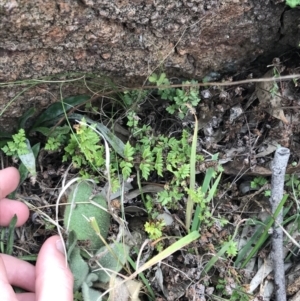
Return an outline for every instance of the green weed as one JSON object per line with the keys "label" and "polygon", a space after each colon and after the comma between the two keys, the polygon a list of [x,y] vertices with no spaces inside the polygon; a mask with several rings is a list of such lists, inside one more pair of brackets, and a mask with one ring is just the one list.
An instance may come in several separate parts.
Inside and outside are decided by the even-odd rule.
{"label": "green weed", "polygon": [[13,139],[12,141],[8,141],[7,143],[8,144],[3,147],[2,146],[2,150],[6,155],[10,156],[19,157],[19,155],[25,154],[28,152],[26,142],[25,130],[24,129],[20,129],[17,134],[13,135],[12,138]]}
{"label": "green weed", "polygon": [[[225,297],[228,301],[248,301],[253,298],[251,295],[247,294],[243,288],[235,284],[236,283],[232,284],[230,282],[231,278],[225,279],[218,279],[218,283],[216,286],[216,288],[220,295]],[[227,299],[228,297],[231,299]]]}
{"label": "green weed", "polygon": [[[257,189],[257,190],[263,186],[268,183],[268,181],[265,177],[259,176],[257,177],[256,177],[251,181],[250,185],[252,189]],[[271,191],[269,190],[265,190],[264,194],[267,198],[268,197],[271,195]]]}
{"label": "green weed", "polygon": [[[157,219],[158,212],[157,207],[175,209],[186,202],[186,221],[185,226],[188,234],[163,251],[162,244],[156,246],[162,251],[135,272],[140,273],[198,238],[201,225],[211,226],[216,220],[211,211],[210,204],[217,192],[222,172],[221,167],[216,163],[216,167],[207,168],[202,185],[197,186],[196,179],[196,165],[204,161],[204,157],[196,152],[198,126],[195,110],[200,101],[199,92],[196,81],[184,82],[190,87],[178,88],[166,87],[171,84],[163,72],[160,76],[154,74],[149,78],[150,82],[155,83],[157,87],[154,95],[169,101],[166,112],[177,116],[182,119],[189,114],[195,115],[195,124],[194,131],[182,130],[180,135],[156,133],[154,129],[140,120],[137,105],[145,99],[149,93],[141,90],[127,91],[118,95],[122,102],[123,114],[130,136],[127,142],[123,142],[107,127],[102,123],[91,120],[87,116],[70,112],[76,106],[85,104],[94,114],[96,109],[86,103],[90,97],[85,95],[68,98],[52,105],[38,117],[32,127],[27,130],[28,135],[35,133],[41,133],[48,139],[44,148],[50,152],[61,152],[63,162],[72,162],[73,166],[77,167],[83,178],[93,178],[102,186],[109,182],[111,192],[116,191],[121,185],[125,181],[136,175],[139,188],[142,182],[152,178],[165,182],[164,190],[157,193],[156,197],[142,196],[147,211],[149,215],[149,220],[144,226],[151,239],[155,240],[163,237],[164,221]],[[85,300],[95,292],[89,288],[95,273],[98,278],[103,276],[103,269],[99,274],[92,272],[84,261],[80,249],[74,247],[77,240],[85,241],[78,231],[69,238],[69,244],[68,257],[74,270],[81,271],[76,282],[76,289],[81,287]],[[107,245],[101,240],[106,246],[94,246],[93,259],[106,268],[119,271],[125,262],[129,251],[126,246],[121,249],[119,244]],[[236,256],[236,246],[231,237],[221,248],[217,256],[211,260],[205,268],[207,272],[222,255]],[[80,222],[84,223],[84,227],[80,224],[76,229],[83,229],[105,239],[107,231],[96,231],[97,227],[92,226],[92,217],[87,217],[87,221],[81,218],[86,213],[80,212]],[[25,131],[21,131],[12,142],[12,147],[6,146],[5,150],[13,153],[24,147],[24,141],[28,150]],[[54,126],[58,121],[66,117],[67,125]],[[103,145],[108,142],[110,146],[109,157]],[[22,125],[34,113],[31,111],[24,118]],[[72,128],[69,120],[77,120],[78,124]],[[77,204],[74,210],[84,208],[84,204]],[[216,153],[211,159],[216,162],[218,157]],[[91,202],[95,196],[90,196],[86,202]],[[227,221],[222,219],[220,224],[224,225]]]}
{"label": "green weed", "polygon": [[286,5],[288,5],[292,8],[294,8],[298,5],[300,5],[300,1],[298,0],[286,0]]}
{"label": "green weed", "polygon": [[168,86],[171,84],[167,78],[165,73],[163,73],[159,76],[154,73],[149,77],[149,81],[156,84],[158,87],[158,93],[163,100],[168,100],[172,103],[165,109],[171,114],[178,114],[179,119],[183,119],[187,114],[189,109],[187,106],[196,107],[200,101],[199,93],[199,89],[197,85],[198,82],[193,80],[191,81],[186,81],[182,83],[185,84],[190,85],[189,87],[184,89],[174,88],[165,88],[159,86]]}

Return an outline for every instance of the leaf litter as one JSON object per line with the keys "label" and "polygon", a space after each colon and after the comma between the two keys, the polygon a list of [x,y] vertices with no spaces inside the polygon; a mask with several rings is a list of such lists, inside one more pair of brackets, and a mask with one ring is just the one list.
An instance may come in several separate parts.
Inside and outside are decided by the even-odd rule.
{"label": "leaf litter", "polygon": [[[164,259],[159,263],[144,272],[156,296],[155,300],[216,300],[221,297],[227,300],[258,300],[262,297],[266,300],[272,300],[272,269],[269,258],[270,244],[268,237],[245,267],[241,268],[241,264],[257,241],[252,241],[252,246],[245,247],[252,237],[258,237],[265,229],[263,223],[267,223],[270,213],[268,198],[263,193],[268,190],[268,185],[251,189],[251,181],[256,177],[262,176],[270,180],[272,156],[278,145],[291,148],[291,159],[286,174],[296,174],[299,170],[299,114],[300,102],[299,89],[297,80],[253,83],[249,82],[236,86],[209,86],[201,89],[202,99],[196,108],[198,121],[198,131],[197,152],[204,154],[205,160],[196,164],[197,184],[201,185],[204,172],[215,163],[209,161],[209,154],[219,153],[219,162],[225,171],[217,192],[209,206],[213,216],[226,219],[230,223],[225,226],[217,222],[207,225],[203,224],[200,230],[200,238]],[[55,220],[55,203],[64,173],[68,170],[67,179],[77,176],[78,170],[74,167],[68,168],[68,164],[61,161],[61,154],[40,150],[34,183],[27,179],[19,189],[16,196],[27,203],[32,210],[31,218],[25,226],[15,231],[14,252],[15,256],[36,255],[43,241],[56,232],[51,220]],[[195,126],[194,120],[189,112],[181,119],[165,113],[166,101],[161,99],[154,93],[150,93],[138,107],[138,117],[158,135],[162,133],[170,135]],[[165,178],[165,183],[156,182],[157,176],[153,174],[148,183],[141,183],[144,191],[139,188],[134,177],[125,194],[124,212],[130,233],[142,237],[141,244],[148,239],[143,227],[147,218],[141,194],[155,196],[170,179]],[[185,200],[183,199],[175,209],[166,210],[157,203],[157,208],[169,223],[164,229],[165,248],[175,241],[174,237],[184,236],[184,218]],[[95,102],[103,109],[97,114],[88,114],[91,119],[100,117],[100,122],[115,132],[116,137],[125,143],[130,137],[124,121],[125,115],[118,115],[114,121],[109,113],[113,107],[111,100],[99,97]],[[297,261],[297,249],[290,239],[286,239],[285,251],[287,255],[288,296],[298,294],[300,285]],[[219,252],[220,246],[232,236],[238,224],[246,218],[246,223],[240,224],[236,240],[238,244],[238,254],[245,251],[244,258],[237,256],[221,256],[208,273],[204,272],[206,264]],[[298,68],[283,66],[276,58],[264,77],[269,77],[297,73]],[[141,264],[156,254],[155,244],[148,242],[141,255]],[[287,221],[297,214],[298,206],[292,198],[287,204],[285,214]],[[113,196],[116,213],[121,215],[122,190]],[[119,225],[113,220],[108,241],[113,241],[119,233]],[[284,226],[295,240],[299,240],[298,227],[294,225]],[[147,300],[147,290],[143,287],[139,299]],[[225,80],[240,80],[239,75]],[[181,81],[174,78],[175,85]],[[60,206],[60,217],[64,206]],[[78,103],[86,99],[85,95]],[[248,74],[250,80],[252,75]]]}

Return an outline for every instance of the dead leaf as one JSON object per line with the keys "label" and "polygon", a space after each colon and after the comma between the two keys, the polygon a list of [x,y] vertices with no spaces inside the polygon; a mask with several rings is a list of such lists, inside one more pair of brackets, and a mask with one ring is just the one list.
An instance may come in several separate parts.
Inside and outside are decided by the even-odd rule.
{"label": "dead leaf", "polygon": [[[260,104],[264,105],[267,109],[266,110],[269,114],[287,124],[289,123],[285,116],[283,111],[281,108],[281,101],[282,97],[277,93],[279,92],[275,92],[271,91],[274,90],[274,85],[278,85],[277,84],[274,80],[274,82],[270,81],[267,81],[263,82],[258,82],[256,85],[256,94],[259,100]],[[272,68],[262,77],[267,78],[273,77],[274,73],[273,72],[273,68]]]}
{"label": "dead leaf", "polygon": [[111,277],[109,286],[111,290],[109,300],[112,301],[140,301],[139,296],[140,291],[142,286],[142,283],[138,281],[134,280],[129,280],[123,283],[123,279],[119,277]]}

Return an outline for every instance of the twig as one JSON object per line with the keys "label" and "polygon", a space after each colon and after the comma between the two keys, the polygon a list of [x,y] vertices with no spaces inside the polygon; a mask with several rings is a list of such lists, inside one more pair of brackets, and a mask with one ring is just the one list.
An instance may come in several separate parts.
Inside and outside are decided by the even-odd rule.
{"label": "twig", "polygon": [[[275,225],[282,225],[283,220],[282,209],[275,220],[274,229],[272,235],[272,253],[271,253],[273,261],[274,273],[275,291],[276,301],[286,301],[285,276],[284,264],[283,245],[283,232],[281,227]],[[274,214],[283,196],[284,178],[287,165],[290,154],[290,150],[286,148],[281,147],[276,150],[273,162],[272,169],[271,194],[270,202],[272,211]]]}

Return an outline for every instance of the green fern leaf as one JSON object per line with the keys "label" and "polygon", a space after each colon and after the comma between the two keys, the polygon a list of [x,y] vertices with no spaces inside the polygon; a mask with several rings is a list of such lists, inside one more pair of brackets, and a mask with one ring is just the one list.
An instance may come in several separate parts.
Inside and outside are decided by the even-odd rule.
{"label": "green fern leaf", "polygon": [[120,166],[122,169],[122,174],[124,178],[125,179],[129,178],[131,174],[133,165],[132,163],[124,161],[123,160],[120,164]]}
{"label": "green fern leaf", "polygon": [[146,180],[147,180],[150,174],[151,169],[151,165],[147,163],[141,163],[140,165],[140,169],[142,172],[142,177]]}
{"label": "green fern leaf", "polygon": [[124,155],[127,161],[132,161],[134,159],[133,156],[135,152],[135,149],[131,146],[129,142],[128,141],[125,145],[124,150]]}
{"label": "green fern leaf", "polygon": [[148,160],[147,159],[149,160],[151,158],[152,154],[150,150],[150,147],[146,147],[143,152],[142,157],[144,160]]}
{"label": "green fern leaf", "polygon": [[156,154],[156,158],[155,167],[156,170],[158,175],[162,177],[164,176],[162,175],[163,169],[163,162],[162,153],[162,149],[159,149]]}

